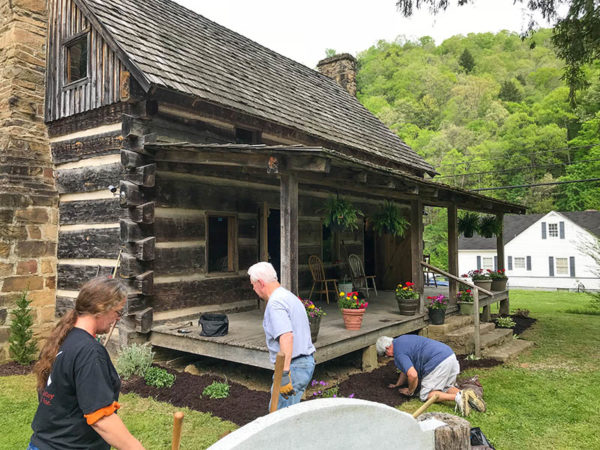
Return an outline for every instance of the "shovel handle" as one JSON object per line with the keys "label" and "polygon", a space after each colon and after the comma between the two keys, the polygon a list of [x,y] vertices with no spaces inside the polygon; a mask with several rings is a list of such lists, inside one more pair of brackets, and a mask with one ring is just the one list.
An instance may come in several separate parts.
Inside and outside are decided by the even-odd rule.
{"label": "shovel handle", "polygon": [[278,406],[279,397],[284,365],[285,357],[283,352],[279,352],[276,357],[275,369],[274,374],[272,392],[270,407],[270,413],[271,413],[277,410]]}
{"label": "shovel handle", "polygon": [[172,450],[179,450],[180,446],[182,428],[182,424],[184,413],[179,411],[174,413],[173,431],[172,442]]}
{"label": "shovel handle", "polygon": [[421,414],[432,404],[438,400],[439,396],[439,394],[434,394],[433,396],[429,398],[426,402],[413,413],[413,418],[417,417]]}

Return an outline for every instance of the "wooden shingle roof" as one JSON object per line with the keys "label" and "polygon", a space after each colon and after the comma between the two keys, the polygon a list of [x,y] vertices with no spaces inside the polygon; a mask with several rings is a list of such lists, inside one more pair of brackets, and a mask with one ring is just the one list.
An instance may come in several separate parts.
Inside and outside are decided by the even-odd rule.
{"label": "wooden shingle roof", "polygon": [[95,17],[129,61],[124,61],[128,66],[136,68],[132,72],[142,86],[167,88],[298,130],[312,136],[365,152],[365,158],[375,154],[417,171],[435,174],[434,168],[423,159],[333,80],[305,66],[268,49],[169,0],[74,0],[88,13]]}

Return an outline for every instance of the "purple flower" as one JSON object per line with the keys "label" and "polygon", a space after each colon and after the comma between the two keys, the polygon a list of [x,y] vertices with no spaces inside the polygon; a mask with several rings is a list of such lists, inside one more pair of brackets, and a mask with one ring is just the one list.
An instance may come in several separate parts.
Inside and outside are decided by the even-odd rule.
{"label": "purple flower", "polygon": [[354,398],[355,396],[355,394],[353,393],[349,395],[348,398]]}

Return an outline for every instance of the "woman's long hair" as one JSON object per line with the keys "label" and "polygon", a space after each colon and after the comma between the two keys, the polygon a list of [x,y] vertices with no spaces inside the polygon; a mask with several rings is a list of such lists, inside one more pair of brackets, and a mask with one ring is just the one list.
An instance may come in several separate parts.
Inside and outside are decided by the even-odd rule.
{"label": "woman's long hair", "polygon": [[37,378],[37,387],[40,392],[45,387],[58,351],[64,340],[74,326],[79,316],[88,315],[99,315],[115,308],[126,298],[127,292],[125,287],[119,280],[105,277],[99,277],[91,280],[82,286],[75,303],[75,307],[63,316],[47,340],[41,351],[39,359],[33,368]]}

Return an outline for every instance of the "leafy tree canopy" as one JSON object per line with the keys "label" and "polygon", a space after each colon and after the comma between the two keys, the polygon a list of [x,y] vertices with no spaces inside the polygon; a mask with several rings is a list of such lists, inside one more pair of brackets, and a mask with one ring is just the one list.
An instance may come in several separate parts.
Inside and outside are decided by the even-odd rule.
{"label": "leafy tree canopy", "polygon": [[[597,0],[514,0],[515,2],[524,3],[531,12],[539,11],[544,19],[554,26],[552,39],[557,54],[566,64],[564,72],[564,77],[570,89],[569,96],[570,101],[574,104],[576,91],[585,86],[584,65],[597,60],[600,55],[600,8]],[[407,17],[412,15],[414,8],[419,9],[427,5],[433,14],[437,14],[447,8],[450,2],[449,0],[397,0],[396,4],[400,12]],[[558,17],[558,10],[563,5],[568,5],[568,11],[564,17]],[[528,30],[533,31],[538,25],[530,15]],[[456,0],[456,5],[461,6],[471,2],[468,0]],[[534,39],[530,45],[534,49],[537,43]]]}

